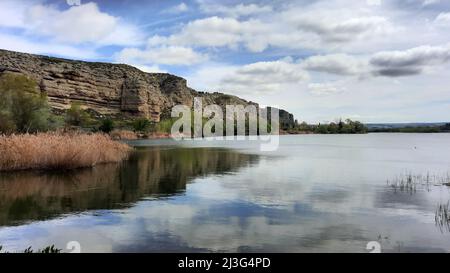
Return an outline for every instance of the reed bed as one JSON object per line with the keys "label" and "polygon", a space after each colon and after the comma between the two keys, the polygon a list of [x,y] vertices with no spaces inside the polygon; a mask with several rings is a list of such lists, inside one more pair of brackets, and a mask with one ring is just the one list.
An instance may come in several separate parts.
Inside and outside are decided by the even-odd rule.
{"label": "reed bed", "polygon": [[29,169],[42,170],[52,169],[59,170],[64,170],[95,166],[97,164],[119,162],[126,159],[131,149],[128,145],[112,140],[108,135],[100,134],[66,133],[53,132],[51,133],[46,133],[0,136],[0,171],[31,170]]}
{"label": "reed bed", "polygon": [[450,232],[450,202],[445,203],[447,204],[439,204],[436,210],[435,217],[435,221],[436,225],[440,228],[441,232],[445,231]]}
{"label": "reed bed", "polygon": [[450,173],[440,174],[432,174],[428,173],[424,175],[422,174],[409,174],[401,175],[389,180],[387,180],[387,184],[392,187],[395,191],[398,190],[406,192],[412,193],[416,192],[417,187],[419,186],[428,190],[428,192],[431,188],[431,186],[450,186]]}
{"label": "reed bed", "polygon": [[135,132],[127,130],[115,130],[111,132],[110,135],[114,140],[134,140],[138,139],[138,135]]}

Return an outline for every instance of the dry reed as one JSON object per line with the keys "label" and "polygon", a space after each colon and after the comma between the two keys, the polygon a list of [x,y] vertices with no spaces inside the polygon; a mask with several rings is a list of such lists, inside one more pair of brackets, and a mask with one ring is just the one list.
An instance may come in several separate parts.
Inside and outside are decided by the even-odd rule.
{"label": "dry reed", "polygon": [[97,164],[104,163],[120,162],[127,157],[131,149],[128,145],[114,141],[109,136],[102,134],[60,133],[52,133],[27,134],[21,135],[0,136],[0,171],[8,171],[38,169],[55,169],[59,170],[72,169],[86,167],[91,167]]}
{"label": "dry reed", "polygon": [[115,130],[111,132],[110,135],[114,140],[134,140],[138,139],[138,137],[136,133],[132,131],[126,130]]}

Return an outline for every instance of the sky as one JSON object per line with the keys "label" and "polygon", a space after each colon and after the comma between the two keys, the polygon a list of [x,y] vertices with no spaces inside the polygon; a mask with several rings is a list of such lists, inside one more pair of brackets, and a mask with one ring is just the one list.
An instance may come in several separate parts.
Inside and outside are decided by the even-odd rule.
{"label": "sky", "polygon": [[201,0],[177,1],[95,0],[0,0],[0,48],[10,50],[82,60],[130,64],[147,72],[166,72],[185,77],[189,86],[200,91],[229,93],[265,105],[278,106],[294,114],[296,119],[312,123],[332,121],[349,118],[369,123],[382,122],[442,122],[450,120],[450,0],[297,0],[223,1]]}

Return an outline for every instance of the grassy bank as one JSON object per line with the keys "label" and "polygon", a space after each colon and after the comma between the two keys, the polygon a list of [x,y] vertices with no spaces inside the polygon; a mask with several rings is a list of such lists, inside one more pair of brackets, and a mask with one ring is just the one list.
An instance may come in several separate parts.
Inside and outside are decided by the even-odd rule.
{"label": "grassy bank", "polygon": [[8,171],[37,169],[41,170],[54,169],[62,170],[86,167],[91,167],[97,164],[104,163],[120,162],[127,157],[131,149],[128,145],[114,141],[108,136],[104,134],[60,133],[54,132],[50,133],[26,134],[18,135],[0,136],[0,171]]}

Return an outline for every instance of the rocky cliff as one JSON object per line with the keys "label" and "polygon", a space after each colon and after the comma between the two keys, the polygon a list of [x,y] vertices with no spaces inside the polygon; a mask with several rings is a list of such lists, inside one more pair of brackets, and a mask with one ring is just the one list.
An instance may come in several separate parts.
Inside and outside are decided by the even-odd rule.
{"label": "rocky cliff", "polygon": [[[188,87],[186,80],[180,77],[164,73],[146,73],[130,65],[78,61],[0,50],[0,76],[4,73],[19,73],[24,74],[36,81],[41,91],[47,95],[50,105],[56,112],[68,109],[72,102],[80,102],[84,107],[103,115],[125,115],[146,117],[157,122],[163,117],[170,115],[171,108],[175,105],[180,104],[192,106],[194,97],[202,97],[205,104],[215,103],[220,105],[231,104],[239,104],[246,105],[255,103],[244,100],[237,97],[219,93],[198,92]],[[280,112],[281,123],[289,125],[294,123],[293,116],[285,111]]]}

